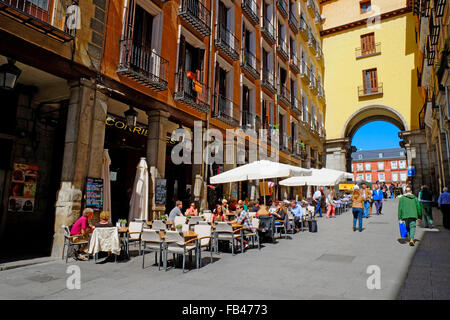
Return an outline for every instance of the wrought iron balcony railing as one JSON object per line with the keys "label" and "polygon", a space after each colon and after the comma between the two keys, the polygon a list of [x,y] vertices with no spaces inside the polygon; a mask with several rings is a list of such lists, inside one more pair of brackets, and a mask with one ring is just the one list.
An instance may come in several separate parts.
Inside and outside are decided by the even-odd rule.
{"label": "wrought iron balcony railing", "polygon": [[0,13],[20,22],[21,23],[62,42],[66,42],[74,39],[76,30],[80,23],[81,14],[76,13],[73,15],[66,14],[66,8],[72,5],[73,0],[0,0]]}
{"label": "wrought iron balcony railing", "polygon": [[180,101],[189,106],[201,112],[210,112],[209,99],[209,91],[206,85],[200,81],[196,80],[197,76],[192,72],[179,72],[175,74],[175,88],[174,99]]}
{"label": "wrought iron balcony railing", "polygon": [[267,41],[272,45],[276,43],[276,38],[275,29],[273,25],[269,20],[268,18],[264,17],[263,18],[263,25],[261,30],[262,34],[266,37]]}
{"label": "wrought iron balcony railing", "polygon": [[199,0],[181,0],[181,5],[179,11],[179,15],[191,25],[197,31],[204,36],[208,36],[211,34],[210,17],[210,11],[206,7],[203,1]]}
{"label": "wrought iron balcony railing", "polygon": [[310,11],[311,9],[311,13],[315,13],[317,10],[316,6],[313,0],[307,0],[307,7]]}
{"label": "wrought iron balcony railing", "polygon": [[279,147],[281,151],[289,152],[289,143],[287,134],[285,133],[281,134],[280,132],[280,142]]}
{"label": "wrought iron balcony railing", "polygon": [[168,85],[168,61],[157,54],[155,50],[148,47],[133,43],[132,39],[125,39],[120,41],[120,60],[117,72],[133,79],[157,91],[167,90]]}
{"label": "wrought iron balcony railing", "polygon": [[368,96],[383,94],[383,83],[378,83],[377,87],[373,87],[361,86],[358,87],[358,95],[360,98],[363,97],[370,97]]}
{"label": "wrought iron balcony railing", "polygon": [[308,85],[309,83],[309,69],[305,60],[301,60],[300,69],[300,75],[301,79],[305,81]]}
{"label": "wrought iron balcony railing", "polygon": [[299,26],[299,30],[305,41],[307,41],[309,37],[309,27],[302,14],[300,17]]}
{"label": "wrought iron balcony railing", "polygon": [[287,106],[291,105],[290,104],[290,92],[284,84],[280,84],[279,86],[278,95],[279,100],[285,104]]}
{"label": "wrought iron balcony railing", "polygon": [[322,20],[321,15],[319,10],[316,10],[315,13],[315,19],[314,17],[315,23],[322,23]]}
{"label": "wrought iron balcony railing", "polygon": [[362,47],[356,48],[355,51],[356,59],[381,54],[381,42],[372,44],[374,45],[363,49]]}
{"label": "wrought iron balcony railing", "polygon": [[272,71],[267,69],[263,69],[262,80],[262,85],[268,90],[274,94],[276,94],[275,81],[274,75]]}
{"label": "wrought iron balcony railing", "polygon": [[289,59],[288,51],[288,47],[286,42],[283,38],[279,37],[278,40],[277,51],[285,61],[288,61]]}
{"label": "wrought iron balcony railing", "polygon": [[317,80],[313,72],[310,69],[309,74],[309,88],[312,92],[317,94],[318,93],[317,88]]}
{"label": "wrought iron balcony railing", "polygon": [[214,104],[211,113],[212,118],[215,118],[233,127],[239,126],[240,116],[240,107],[231,100],[219,94],[214,96]]}
{"label": "wrought iron balcony railing", "polygon": [[321,48],[320,43],[318,40],[316,43],[316,58],[319,60],[323,58],[323,53]]}
{"label": "wrought iron balcony railing", "polygon": [[215,42],[216,46],[220,49],[233,60],[239,60],[240,44],[239,40],[235,37],[233,33],[229,30],[222,24],[216,24],[216,35]]}
{"label": "wrought iron balcony railing", "polygon": [[297,17],[296,16],[295,11],[294,13],[291,9],[289,12],[289,18],[288,22],[294,33],[297,34],[299,30]]}
{"label": "wrought iron balcony railing", "polygon": [[314,54],[316,53],[317,46],[317,42],[310,28],[309,32],[309,36],[308,45],[311,49]]}
{"label": "wrought iron balcony railing", "polygon": [[245,69],[253,78],[258,79],[259,79],[260,73],[259,74],[260,66],[260,62],[253,53],[249,52],[246,48],[242,48],[241,51],[241,67]]}
{"label": "wrought iron balcony railing", "polygon": [[288,17],[288,7],[286,1],[287,0],[277,0],[277,7],[282,15],[286,18]]}
{"label": "wrought iron balcony railing", "polygon": [[290,59],[289,64],[292,70],[297,74],[300,72],[300,62],[295,53],[294,50],[291,50],[291,55]]}
{"label": "wrought iron balcony railing", "polygon": [[297,116],[301,116],[302,114],[302,112],[300,106],[300,102],[297,97],[293,94],[291,96],[291,109]]}
{"label": "wrought iron balcony railing", "polygon": [[254,0],[242,0],[241,5],[242,8],[245,13],[246,11],[246,13],[254,24],[259,24],[259,7],[258,3]]}
{"label": "wrought iron balcony railing", "polygon": [[243,110],[241,114],[242,116],[242,125],[241,125],[243,129],[255,129],[256,127],[256,115],[250,112],[251,111]]}

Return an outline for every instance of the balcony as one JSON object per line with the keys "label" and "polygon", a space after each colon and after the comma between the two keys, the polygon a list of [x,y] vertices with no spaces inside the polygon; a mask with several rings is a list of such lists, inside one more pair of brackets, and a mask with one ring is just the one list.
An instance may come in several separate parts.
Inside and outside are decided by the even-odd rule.
{"label": "balcony", "polygon": [[250,19],[255,25],[259,24],[259,6],[255,0],[242,0],[241,5],[242,8],[244,12],[248,15]]}
{"label": "balcony", "polygon": [[216,32],[215,45],[230,58],[235,61],[239,59],[239,47],[240,43],[238,39],[236,38],[232,32],[228,30],[225,26],[221,24],[216,24]]}
{"label": "balcony", "polygon": [[359,86],[358,89],[358,94],[359,98],[368,97],[378,95],[382,95],[383,93],[383,83],[379,83],[377,87],[372,88],[363,86]]}
{"label": "balcony", "polygon": [[302,113],[301,109],[300,108],[300,102],[297,97],[293,94],[292,95],[290,100],[291,102],[290,107],[291,105],[291,109],[297,116],[301,117]]}
{"label": "balcony", "polygon": [[323,102],[325,101],[325,97],[323,87],[321,83],[322,82],[318,82],[318,95],[317,93],[318,98]]}
{"label": "balcony", "polygon": [[286,18],[288,17],[288,6],[286,1],[284,0],[277,0],[277,7],[282,15]]}
{"label": "balcony", "polygon": [[270,44],[273,45],[276,43],[275,29],[272,23],[265,17],[263,17],[263,25],[261,31],[263,35]]}
{"label": "balcony", "polygon": [[240,110],[239,105],[236,104],[231,100],[219,94],[214,96],[214,104],[213,109],[211,112],[212,117],[225,123],[232,127],[236,127],[239,126],[240,114]]}
{"label": "balcony", "polygon": [[260,74],[259,72],[260,68],[260,64],[259,60],[257,60],[255,55],[247,50],[246,48],[242,48],[241,53],[241,67],[249,73],[255,80],[260,78]]}
{"label": "balcony", "polygon": [[295,12],[289,11],[289,18],[288,22],[293,32],[296,34],[299,32],[298,21],[296,17],[296,16]]}
{"label": "balcony", "polygon": [[[64,0],[49,0],[45,1],[25,0],[0,0],[0,13],[13,19],[27,26],[61,42],[67,42],[73,40],[75,36],[76,26],[78,21],[74,21],[72,16],[65,14],[66,7],[71,5],[72,1]],[[68,18],[75,27],[70,29],[68,27],[69,23]]]}
{"label": "balcony", "polygon": [[319,10],[317,10],[316,9],[315,14],[314,20],[316,24],[321,24],[322,22],[322,20],[321,15]]}
{"label": "balcony", "polygon": [[211,34],[210,17],[210,12],[203,3],[203,1],[195,0],[181,0],[181,6],[178,13],[180,17],[181,17],[203,36],[208,36]]}
{"label": "balcony", "polygon": [[278,95],[278,99],[282,102],[287,106],[290,106],[290,92],[284,84],[280,84],[279,86]]}
{"label": "balcony", "polygon": [[242,113],[242,123],[241,125],[242,129],[256,129],[256,115],[247,110],[243,110]]}
{"label": "balcony", "polygon": [[287,44],[285,40],[281,38],[278,38],[278,40],[277,51],[284,60],[287,61],[289,60],[288,49]]}
{"label": "balcony", "polygon": [[268,90],[274,94],[276,94],[275,81],[275,79],[272,71],[267,69],[265,70],[263,69],[262,85]]}
{"label": "balcony", "polygon": [[307,0],[307,7],[310,11],[313,16],[317,10],[316,6],[313,0]]}
{"label": "balcony", "polygon": [[310,69],[309,76],[309,88],[313,93],[317,94],[318,92],[317,84],[317,80],[313,72]]}
{"label": "balcony", "polygon": [[309,27],[305,20],[304,19],[303,15],[301,15],[299,25],[299,29],[300,33],[305,41],[308,41],[309,37]]}
{"label": "balcony", "polygon": [[315,54],[316,59],[320,61],[323,57],[323,53],[319,42],[318,40],[316,43],[316,56]]}
{"label": "balcony", "polygon": [[279,149],[282,151],[289,153],[289,144],[288,135],[287,137],[286,133],[280,134],[281,136],[281,140],[279,145]]}
{"label": "balcony", "polygon": [[294,52],[291,52],[291,59],[290,57],[289,63],[290,67],[295,74],[298,74],[300,71],[300,62],[298,58],[297,57]]}
{"label": "balcony", "polygon": [[167,90],[168,86],[168,61],[157,54],[153,48],[148,47],[133,43],[132,39],[120,40],[120,60],[117,73],[124,75],[156,91]]}
{"label": "balcony", "polygon": [[355,49],[355,51],[356,59],[360,59],[363,58],[377,55],[381,54],[381,42],[374,44],[370,47],[368,48],[364,48],[364,50],[360,47]]}
{"label": "balcony", "polygon": [[175,88],[174,99],[180,101],[185,104],[201,112],[210,112],[208,89],[206,85],[196,79],[200,77],[196,76],[193,72],[180,72],[175,74]]}
{"label": "balcony", "polygon": [[311,49],[311,52],[312,50],[313,54],[315,54],[317,49],[317,42],[311,30],[310,29],[309,36],[308,45]]}
{"label": "balcony", "polygon": [[300,78],[307,84],[309,84],[309,70],[307,64],[305,60],[302,60],[300,66]]}

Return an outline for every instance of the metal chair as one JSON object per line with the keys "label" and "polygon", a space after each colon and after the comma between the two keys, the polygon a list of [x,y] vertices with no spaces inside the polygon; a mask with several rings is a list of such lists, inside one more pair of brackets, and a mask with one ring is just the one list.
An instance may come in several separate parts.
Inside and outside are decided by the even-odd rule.
{"label": "metal chair", "polygon": [[[62,259],[64,259],[64,252],[66,247],[67,247],[66,258],[66,264],[68,261],[69,256],[73,254],[76,258],[77,253],[75,249],[77,247],[79,247],[83,245],[88,245],[89,243],[89,238],[86,240],[76,240],[80,238],[87,237],[84,235],[72,235],[71,236],[70,231],[68,226],[62,225],[62,227],[64,235],[64,242],[62,255]],[[88,259],[89,261],[90,257],[88,254]]]}
{"label": "metal chair", "polygon": [[155,220],[153,221],[152,222],[152,229],[156,231],[165,231],[166,229],[167,228],[165,223],[161,220]]}
{"label": "metal chair", "polygon": [[210,210],[204,210],[203,213],[203,217],[205,220],[206,221],[210,221],[212,213]]}
{"label": "metal chair", "polygon": [[198,239],[197,245],[198,255],[198,264],[200,268],[202,263],[201,256],[201,249],[205,247],[208,247],[210,251],[210,255],[211,263],[213,262],[213,258],[214,244],[212,233],[212,228],[210,225],[206,224],[198,224],[194,226],[194,231],[197,235]]}
{"label": "metal chair", "polygon": [[[235,233],[240,230],[241,232],[242,228],[234,231],[233,230],[231,223],[227,222],[218,222],[214,224],[216,225],[216,227],[214,235],[215,237],[215,244],[216,252],[218,253],[217,249],[218,247],[218,242],[219,240],[223,240],[230,241],[232,245],[232,255],[235,255],[234,251],[235,245],[235,240],[238,240],[236,239],[242,235],[239,235]],[[242,236],[241,239],[241,254],[243,251],[243,247],[242,243],[243,241]]]}
{"label": "metal chair", "polygon": [[139,249],[139,256],[141,253],[140,249],[141,247],[141,235],[143,228],[143,223],[141,222],[130,222],[129,225],[128,231],[125,239],[126,243],[126,250],[128,257],[129,255],[129,246],[130,242],[139,243],[138,251]]}
{"label": "metal chair", "polygon": [[[142,249],[141,247],[142,257],[142,268],[144,268],[144,261],[146,252],[155,252],[155,264],[158,263],[158,270],[160,270],[160,266],[163,254],[164,248],[164,242],[162,238],[159,230],[143,230],[141,237],[141,241]],[[159,251],[160,256],[159,260],[156,258]]]}
{"label": "metal chair", "polygon": [[252,222],[252,226],[253,227],[244,229],[244,237],[250,237],[252,240],[252,247],[255,247],[255,239],[258,245],[258,249],[260,249],[260,245],[259,232],[258,230],[259,226],[259,220],[258,218],[254,218],[250,221]]}
{"label": "metal chair", "polygon": [[186,224],[186,217],[184,216],[176,216],[174,220],[174,224],[173,225],[176,229],[176,226],[180,224],[182,225]]}
{"label": "metal chair", "polygon": [[203,221],[203,218],[199,216],[192,216],[189,220],[188,224],[190,229],[194,229],[194,226],[198,224],[201,221]]}
{"label": "metal chair", "polygon": [[[175,254],[183,254],[183,274],[185,267],[185,258],[187,253],[191,253],[192,251],[196,251],[197,247],[195,243],[198,239],[196,238],[185,242],[183,236],[180,232],[176,231],[167,231],[165,237],[165,246],[164,257],[165,271],[167,271],[167,254],[172,253],[174,257],[174,264],[175,262]],[[198,264],[198,258],[196,257],[196,259]],[[199,267],[197,263],[197,268]]]}

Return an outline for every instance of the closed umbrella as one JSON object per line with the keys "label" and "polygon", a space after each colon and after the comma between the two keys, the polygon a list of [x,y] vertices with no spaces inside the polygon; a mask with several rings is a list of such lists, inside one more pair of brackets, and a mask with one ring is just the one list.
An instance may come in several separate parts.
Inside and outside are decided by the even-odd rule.
{"label": "closed umbrella", "polygon": [[111,193],[110,174],[110,170],[111,158],[110,160],[108,149],[104,149],[102,163],[102,167],[103,191],[103,210],[105,211],[109,211],[110,214],[109,219],[111,222],[111,215],[112,217],[111,208]]}
{"label": "closed umbrella", "polygon": [[147,163],[145,158],[141,158],[138,165],[131,198],[130,202],[129,221],[133,221],[135,219],[143,220],[147,221],[148,209],[148,201],[149,179],[148,168]]}

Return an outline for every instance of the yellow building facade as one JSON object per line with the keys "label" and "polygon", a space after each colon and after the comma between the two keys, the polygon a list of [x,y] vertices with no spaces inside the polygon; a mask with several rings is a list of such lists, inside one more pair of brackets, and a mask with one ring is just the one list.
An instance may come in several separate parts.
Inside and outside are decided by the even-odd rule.
{"label": "yellow building facade", "polygon": [[[418,78],[416,69],[419,59],[415,29],[417,23],[407,0],[374,0],[368,1],[340,0],[338,1],[322,1],[322,12],[325,19],[322,32],[325,61],[325,74],[324,85],[327,96],[326,130],[327,134],[326,151],[326,167],[349,171],[351,158],[351,141],[358,128],[369,122],[379,120],[387,121],[395,125],[404,133],[419,130],[418,114],[423,103],[421,95],[416,85]],[[409,164],[417,151],[412,143],[405,141]]]}

